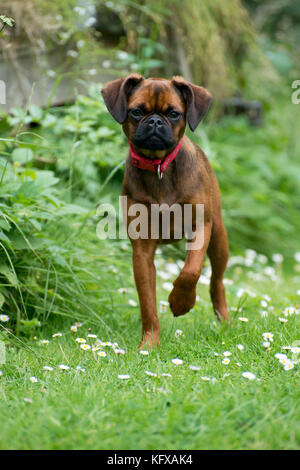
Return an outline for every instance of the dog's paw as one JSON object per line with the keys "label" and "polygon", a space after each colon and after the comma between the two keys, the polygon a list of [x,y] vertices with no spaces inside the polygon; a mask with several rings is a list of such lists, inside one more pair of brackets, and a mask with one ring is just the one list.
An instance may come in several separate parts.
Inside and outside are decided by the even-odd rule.
{"label": "dog's paw", "polygon": [[158,346],[160,342],[159,336],[159,332],[157,333],[152,331],[150,332],[145,332],[142,337],[141,341],[138,348],[140,350],[154,348]]}
{"label": "dog's paw", "polygon": [[196,300],[196,289],[194,288],[188,290],[177,285],[173,289],[170,294],[168,300],[169,300],[170,308],[173,313],[175,317],[180,316],[185,314],[194,307]]}

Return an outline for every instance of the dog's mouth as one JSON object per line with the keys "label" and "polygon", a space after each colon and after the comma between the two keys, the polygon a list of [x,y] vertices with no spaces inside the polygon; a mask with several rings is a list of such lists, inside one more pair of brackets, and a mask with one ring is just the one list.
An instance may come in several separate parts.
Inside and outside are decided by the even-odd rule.
{"label": "dog's mouth", "polygon": [[147,132],[142,136],[137,134],[133,142],[137,147],[150,150],[168,150],[174,146],[173,138],[160,132],[156,130],[152,130]]}

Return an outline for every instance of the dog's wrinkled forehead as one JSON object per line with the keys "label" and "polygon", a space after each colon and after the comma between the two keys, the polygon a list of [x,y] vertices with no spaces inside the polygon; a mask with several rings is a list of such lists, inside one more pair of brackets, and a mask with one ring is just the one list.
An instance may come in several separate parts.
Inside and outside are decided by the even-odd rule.
{"label": "dog's wrinkled forehead", "polygon": [[147,114],[154,111],[160,113],[166,113],[170,107],[180,112],[185,112],[185,105],[178,91],[172,86],[168,80],[150,78],[144,80],[133,92],[128,101],[128,106],[131,108],[135,108],[142,107]]}

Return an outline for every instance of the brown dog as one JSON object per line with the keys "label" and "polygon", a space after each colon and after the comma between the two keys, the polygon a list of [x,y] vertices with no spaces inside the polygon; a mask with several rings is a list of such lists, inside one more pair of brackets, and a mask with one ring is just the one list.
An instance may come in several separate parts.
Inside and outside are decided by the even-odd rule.
{"label": "brown dog", "polygon": [[[149,219],[152,205],[165,203],[171,206],[176,203],[181,205],[192,204],[193,229],[197,228],[195,217],[197,204],[204,204],[204,218],[202,226],[204,237],[202,245],[197,249],[188,249],[185,263],[169,296],[170,308],[175,316],[183,315],[195,305],[197,282],[200,276],[204,257],[207,252],[211,262],[212,272],[210,286],[210,292],[214,310],[218,318],[228,318],[223,277],[228,258],[228,248],[227,235],[222,220],[219,187],[215,176],[206,156],[196,144],[192,143],[184,134],[187,121],[193,132],[207,111],[211,100],[211,95],[205,88],[194,85],[177,76],[170,80],[155,78],[146,79],[136,73],[109,83],[102,90],[103,98],[110,113],[123,126],[123,130],[129,141],[130,149],[127,159],[122,194],[127,197],[126,217],[128,225],[134,218],[130,211],[132,204],[141,203],[147,206]],[[158,345],[160,331],[156,303],[156,274],[154,262],[155,251],[158,244],[166,242],[159,231],[159,238],[152,237],[149,228],[146,236],[134,237],[129,235],[132,244],[134,276],[139,297],[142,320],[142,339],[139,347]],[[170,242],[176,241],[174,235],[175,225],[170,222]]]}

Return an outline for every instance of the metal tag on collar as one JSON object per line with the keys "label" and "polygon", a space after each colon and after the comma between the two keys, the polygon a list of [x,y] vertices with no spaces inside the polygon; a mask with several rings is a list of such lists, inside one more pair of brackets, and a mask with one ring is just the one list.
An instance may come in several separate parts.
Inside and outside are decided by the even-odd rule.
{"label": "metal tag on collar", "polygon": [[161,166],[159,163],[157,170],[158,179],[159,179],[161,180],[163,176],[163,173],[161,171]]}

